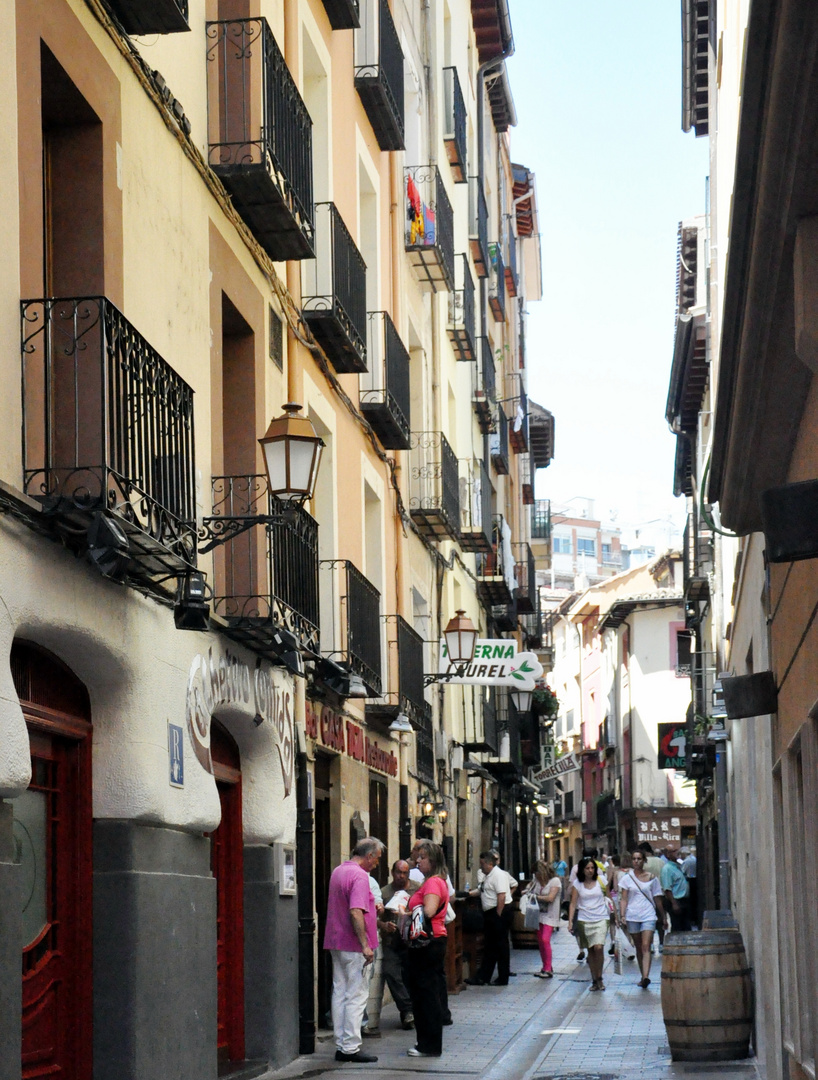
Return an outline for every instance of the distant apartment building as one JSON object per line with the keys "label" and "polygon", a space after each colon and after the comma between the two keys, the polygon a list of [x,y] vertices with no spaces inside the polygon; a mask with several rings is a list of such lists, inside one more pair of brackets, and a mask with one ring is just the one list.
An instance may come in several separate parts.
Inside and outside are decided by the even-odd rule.
{"label": "distant apartment building", "polygon": [[572,500],[572,513],[551,513],[551,565],[544,584],[547,588],[573,592],[586,588],[618,573],[624,568],[620,529],[612,525],[604,525],[595,516],[593,499]]}

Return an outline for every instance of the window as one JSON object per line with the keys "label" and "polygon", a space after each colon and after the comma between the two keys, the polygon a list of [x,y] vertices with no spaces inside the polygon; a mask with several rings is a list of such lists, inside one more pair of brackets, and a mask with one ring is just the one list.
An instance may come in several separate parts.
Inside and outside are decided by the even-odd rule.
{"label": "window", "polygon": [[269,314],[270,325],[269,344],[269,352],[270,358],[279,370],[283,370],[283,332],[282,321],[275,311],[270,305]]}
{"label": "window", "polygon": [[601,545],[602,557],[603,563],[609,563],[613,562],[612,547],[611,543],[604,543]]}
{"label": "window", "polygon": [[588,555],[594,558],[596,557],[596,541],[592,538],[577,538],[577,553],[579,554]]}
{"label": "window", "polygon": [[553,552],[556,554],[571,554],[571,541],[570,537],[562,536],[564,537],[555,536],[553,540]]}

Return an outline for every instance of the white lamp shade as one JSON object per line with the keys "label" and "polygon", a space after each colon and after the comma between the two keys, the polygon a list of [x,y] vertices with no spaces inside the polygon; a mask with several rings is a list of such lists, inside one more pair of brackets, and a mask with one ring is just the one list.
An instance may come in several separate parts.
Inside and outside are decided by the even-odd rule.
{"label": "white lamp shade", "polygon": [[264,437],[259,440],[263,451],[271,496],[286,501],[302,502],[312,497],[315,485],[322,450],[324,445],[308,418],[297,415],[302,406],[288,402],[284,407],[285,413],[272,421]]}
{"label": "white lamp shade", "polygon": [[511,692],[510,696],[518,712],[523,713],[530,711],[533,697],[533,692],[529,690],[516,690]]}

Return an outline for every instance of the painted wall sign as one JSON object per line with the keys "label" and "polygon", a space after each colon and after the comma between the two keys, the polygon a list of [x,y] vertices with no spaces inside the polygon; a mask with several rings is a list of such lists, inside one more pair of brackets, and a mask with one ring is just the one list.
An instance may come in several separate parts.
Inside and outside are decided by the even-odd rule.
{"label": "painted wall sign", "polygon": [[533,774],[533,779],[540,783],[554,779],[566,773],[575,771],[581,768],[581,760],[578,754],[572,752],[556,760],[552,766],[541,770]]}
{"label": "painted wall sign", "polygon": [[320,703],[307,700],[305,704],[305,719],[307,735],[339,753],[344,753],[372,769],[395,778],[398,773],[398,760],[393,751],[382,748],[376,741],[368,736],[362,727],[328,707]]}
{"label": "painted wall sign", "polygon": [[184,787],[184,743],[182,726],[168,722],[169,775],[169,781],[172,786],[180,788]]}
{"label": "painted wall sign", "polygon": [[[533,690],[537,681],[543,674],[543,669],[535,654],[530,652],[517,652],[516,641],[505,639],[478,639],[473,661],[466,669],[464,676],[455,676],[446,681],[454,684],[469,685],[504,686],[520,690]],[[448,673],[451,666],[447,656],[445,639],[440,642],[439,659],[439,673]]]}
{"label": "painted wall sign", "polygon": [[291,679],[258,659],[253,668],[229,652],[216,656],[211,648],[206,656],[200,654],[193,658],[189,675],[187,697],[187,725],[196,757],[208,773],[213,773],[210,751],[210,727],[213,715],[222,705],[254,710],[254,722],[257,727],[266,723],[273,727],[280,762],[285,798],[292,793],[294,778],[294,733]]}
{"label": "painted wall sign", "polygon": [[669,723],[659,723],[657,727],[658,737],[658,769],[685,769],[687,762],[686,752],[687,738],[687,729],[685,724]]}

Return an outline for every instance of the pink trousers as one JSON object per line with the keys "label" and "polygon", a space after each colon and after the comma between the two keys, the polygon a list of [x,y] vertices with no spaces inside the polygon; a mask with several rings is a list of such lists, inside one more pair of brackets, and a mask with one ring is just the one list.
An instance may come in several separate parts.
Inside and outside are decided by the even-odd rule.
{"label": "pink trousers", "polygon": [[553,928],[551,925],[541,923],[538,928],[538,944],[542,962],[542,971],[547,972],[552,972],[552,958],[551,939]]}

